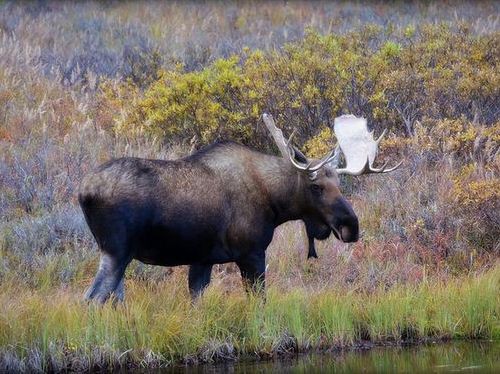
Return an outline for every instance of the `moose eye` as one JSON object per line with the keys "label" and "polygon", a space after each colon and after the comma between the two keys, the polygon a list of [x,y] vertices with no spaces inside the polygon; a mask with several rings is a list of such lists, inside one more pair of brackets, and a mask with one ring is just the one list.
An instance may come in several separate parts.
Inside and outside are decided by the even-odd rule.
{"label": "moose eye", "polygon": [[312,184],[311,187],[312,192],[316,194],[321,194],[322,191],[322,187],[316,184]]}

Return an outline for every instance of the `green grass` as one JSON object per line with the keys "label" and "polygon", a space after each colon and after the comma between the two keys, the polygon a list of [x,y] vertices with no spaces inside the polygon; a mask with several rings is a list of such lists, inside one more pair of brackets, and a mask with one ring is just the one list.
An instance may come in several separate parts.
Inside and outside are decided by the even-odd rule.
{"label": "green grass", "polygon": [[74,289],[67,289],[30,291],[11,285],[0,290],[0,368],[89,368],[100,366],[140,365],[151,367],[182,361],[192,362],[220,360],[245,355],[267,356],[287,352],[303,351],[317,348],[348,347],[365,338],[375,343],[394,341],[432,339],[500,339],[500,265],[477,277],[461,277],[445,283],[423,283],[418,286],[397,286],[387,290],[380,289],[372,293],[345,292],[340,293],[334,289],[324,289],[313,292],[299,288],[286,292],[272,286],[268,290],[265,304],[259,297],[247,296],[241,292],[225,292],[215,283],[198,302],[192,304],[185,290],[175,282],[152,284],[135,280],[128,282],[127,302],[114,307],[110,304],[100,307],[82,302]]}

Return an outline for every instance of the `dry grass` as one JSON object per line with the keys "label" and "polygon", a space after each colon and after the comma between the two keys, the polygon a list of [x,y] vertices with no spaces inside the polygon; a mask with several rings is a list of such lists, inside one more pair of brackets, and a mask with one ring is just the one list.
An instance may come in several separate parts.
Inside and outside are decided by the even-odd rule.
{"label": "dry grass", "polygon": [[[5,37],[15,36],[17,42],[25,48],[36,48],[36,60],[44,66],[44,73],[58,76],[59,80],[66,85],[95,80],[101,76],[114,77],[129,77],[140,80],[148,73],[153,73],[156,64],[168,65],[181,60],[190,70],[199,68],[219,57],[226,57],[234,53],[239,53],[244,47],[266,49],[280,47],[286,42],[301,39],[307,27],[312,27],[323,33],[335,32],[342,33],[366,24],[404,28],[409,25],[444,22],[455,25],[462,21],[469,22],[476,33],[486,33],[498,30],[499,4],[494,1],[451,1],[443,3],[423,2],[361,2],[297,1],[291,2],[257,1],[236,3],[227,1],[187,2],[167,2],[151,1],[147,3],[125,2],[110,3],[90,2],[71,4],[54,1],[41,2],[5,3],[0,6],[0,32]],[[149,56],[156,51],[156,57]]]}

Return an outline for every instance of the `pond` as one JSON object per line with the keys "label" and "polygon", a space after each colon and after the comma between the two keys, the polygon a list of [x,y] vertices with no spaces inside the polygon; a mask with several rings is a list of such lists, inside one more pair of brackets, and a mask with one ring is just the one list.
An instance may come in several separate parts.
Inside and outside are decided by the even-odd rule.
{"label": "pond", "polygon": [[242,373],[256,373],[279,372],[304,373],[323,372],[348,373],[445,373],[449,372],[480,373],[500,373],[500,342],[480,341],[482,342],[460,342],[400,347],[377,347],[367,350],[348,350],[343,352],[304,354],[272,361],[243,361],[212,365],[205,365],[186,367],[174,367],[161,372],[169,373],[178,372],[193,373],[215,373],[219,372]]}

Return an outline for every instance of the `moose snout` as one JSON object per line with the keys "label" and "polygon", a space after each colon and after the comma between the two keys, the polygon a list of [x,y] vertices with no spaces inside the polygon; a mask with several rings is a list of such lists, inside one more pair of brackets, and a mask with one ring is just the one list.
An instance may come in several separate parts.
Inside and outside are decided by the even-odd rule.
{"label": "moose snout", "polygon": [[341,197],[335,201],[333,205],[334,217],[333,227],[333,231],[336,237],[344,242],[356,242],[359,238],[359,221],[350,204],[345,198]]}

